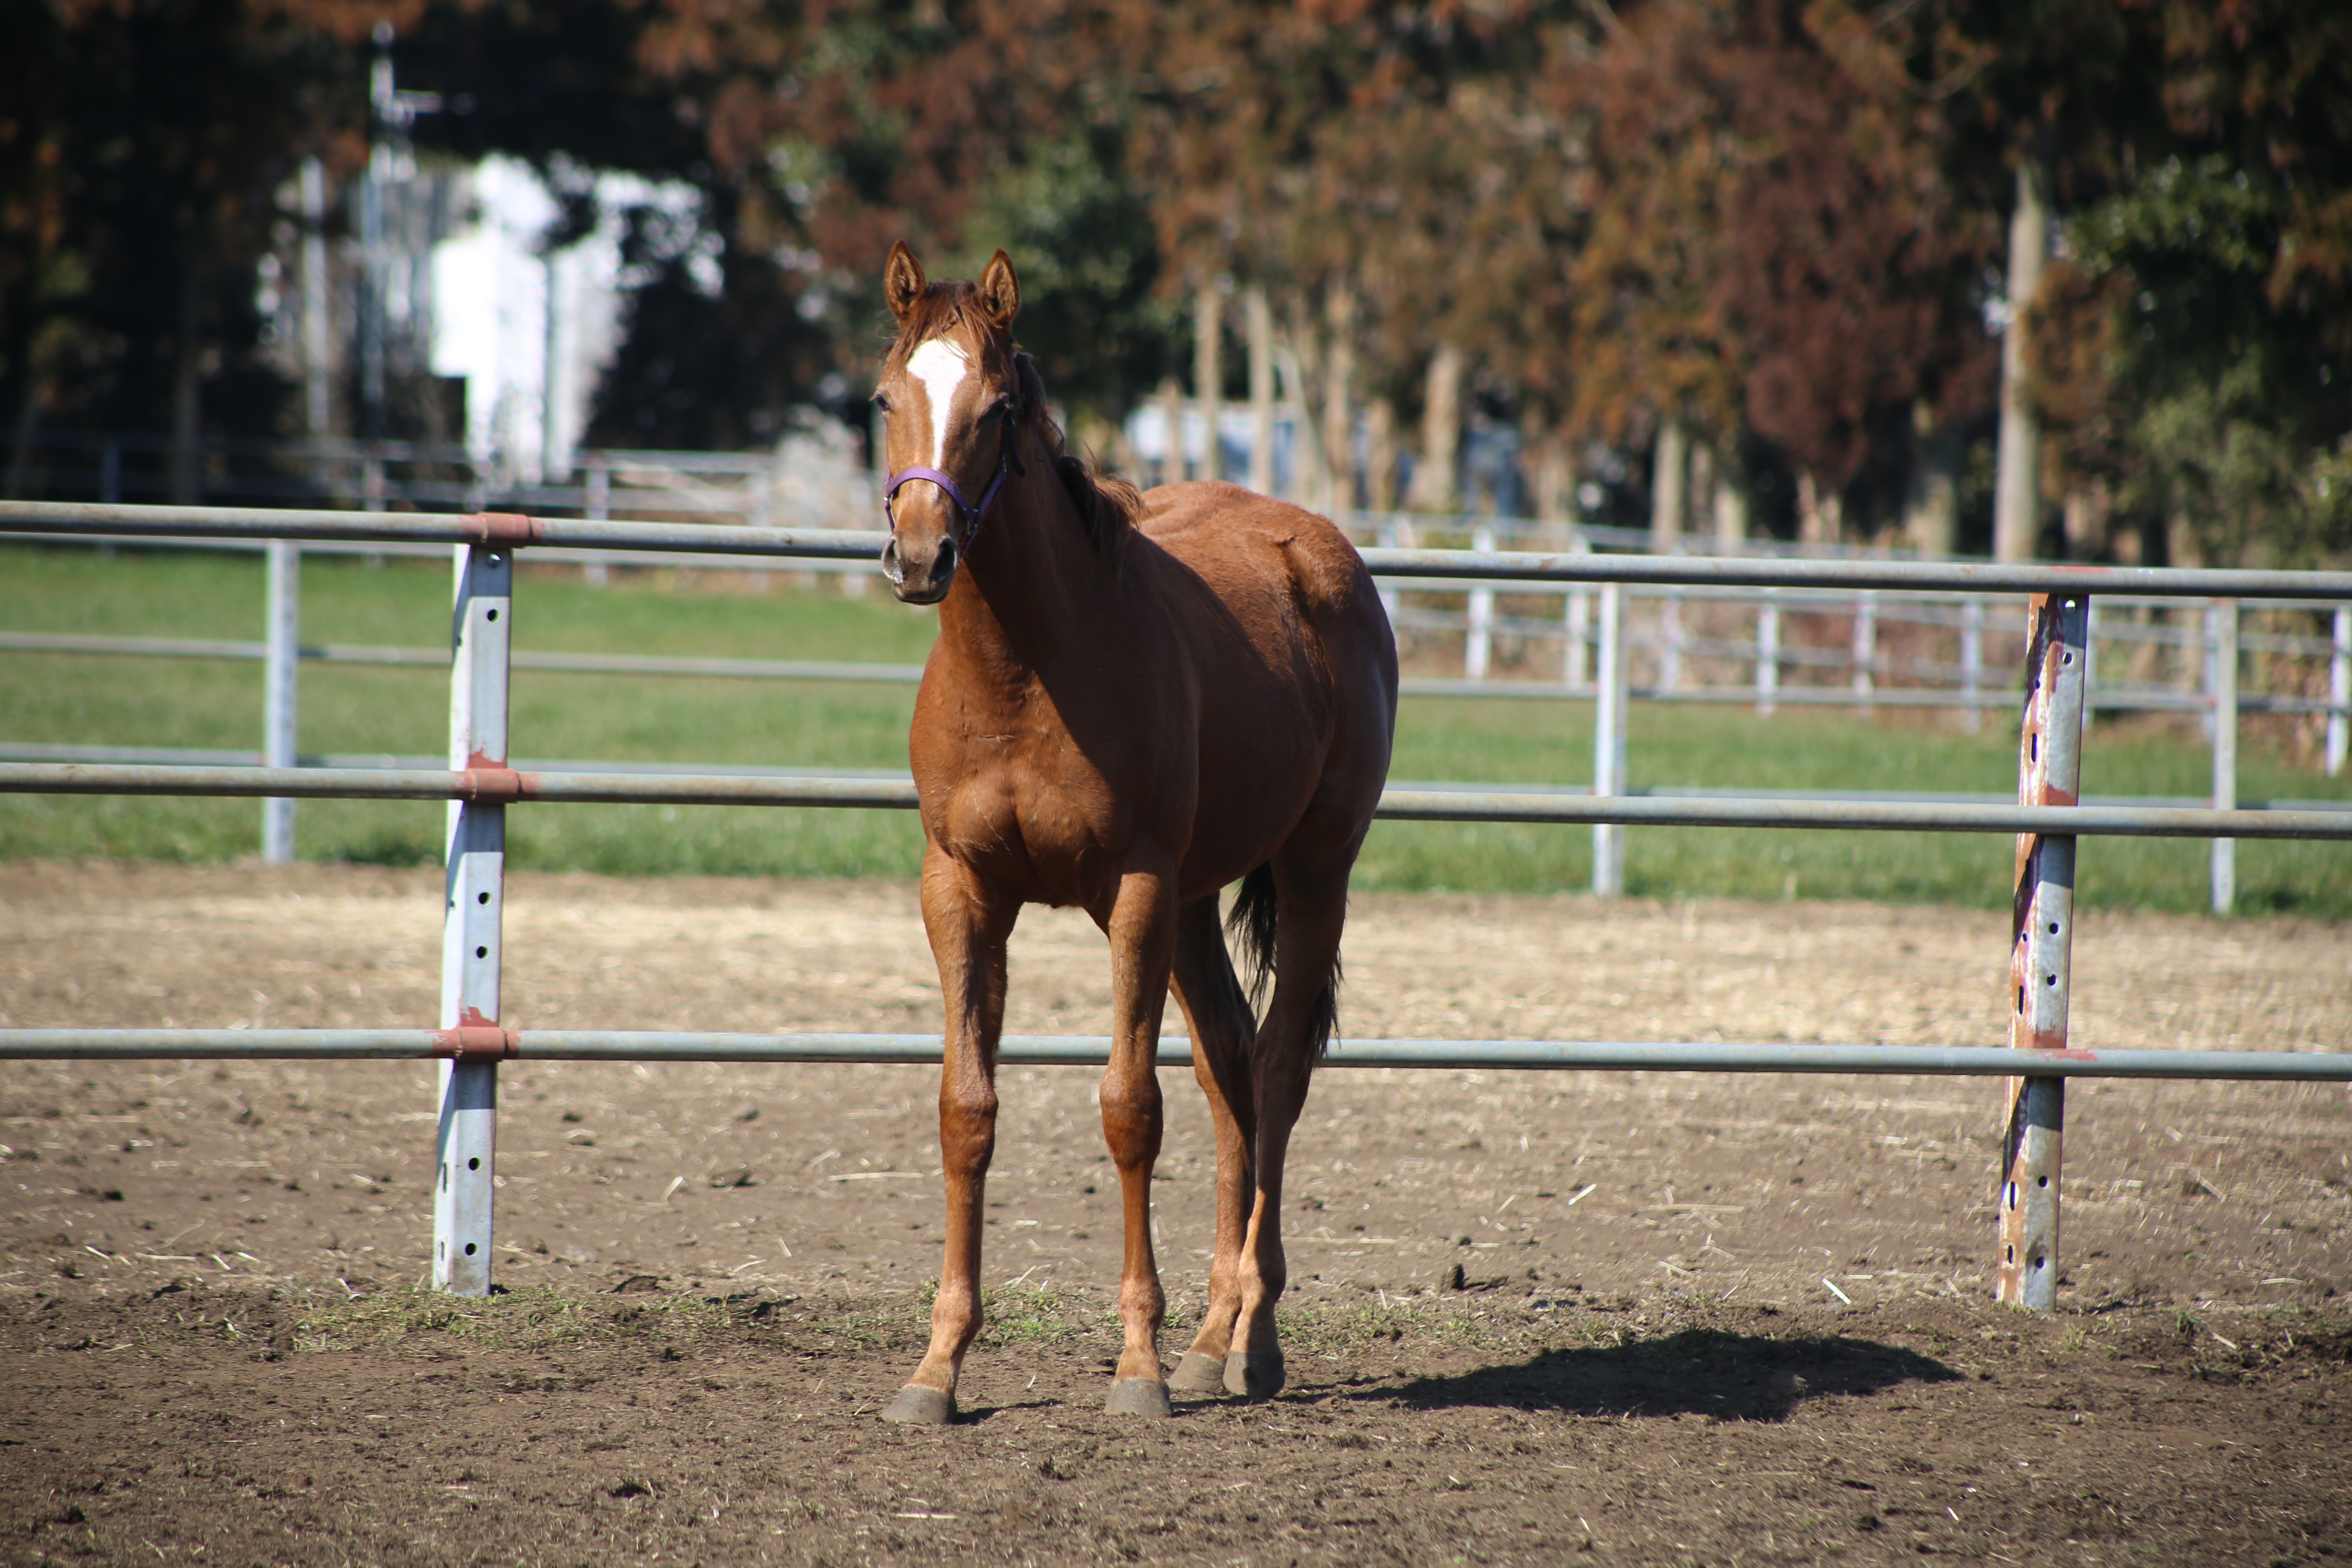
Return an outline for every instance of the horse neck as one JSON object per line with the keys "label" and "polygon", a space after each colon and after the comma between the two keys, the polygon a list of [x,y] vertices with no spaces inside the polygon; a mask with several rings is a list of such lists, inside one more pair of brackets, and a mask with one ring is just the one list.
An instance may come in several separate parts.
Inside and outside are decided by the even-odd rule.
{"label": "horse neck", "polygon": [[[1024,432],[1024,475],[1011,477],[981,526],[980,534],[940,611],[940,641],[950,653],[973,666],[1013,679],[1046,670],[1073,648],[1075,637],[1097,616],[1112,585],[1111,568],[1096,549],[1043,444]],[[1076,647],[1087,646],[1092,639],[1076,637]]]}

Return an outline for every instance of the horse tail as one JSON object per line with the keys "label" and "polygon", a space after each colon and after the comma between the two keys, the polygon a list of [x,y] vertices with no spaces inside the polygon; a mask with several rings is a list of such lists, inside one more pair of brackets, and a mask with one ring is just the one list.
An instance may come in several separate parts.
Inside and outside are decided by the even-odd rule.
{"label": "horse tail", "polygon": [[[1252,1012],[1262,1010],[1274,973],[1278,923],[1278,901],[1271,862],[1262,864],[1244,876],[1226,921],[1227,931],[1239,940]],[[1340,960],[1335,952],[1330,973],[1324,977],[1309,1011],[1308,1025],[1312,1060],[1321,1060],[1337,1026],[1339,985],[1341,978]]]}

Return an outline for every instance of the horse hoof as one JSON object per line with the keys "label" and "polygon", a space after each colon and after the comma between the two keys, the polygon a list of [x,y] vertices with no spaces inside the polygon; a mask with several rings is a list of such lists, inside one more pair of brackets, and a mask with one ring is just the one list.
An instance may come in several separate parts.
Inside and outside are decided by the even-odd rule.
{"label": "horse hoof", "polygon": [[1169,1380],[1169,1387],[1174,1391],[1201,1395],[1222,1394],[1225,1390],[1223,1360],[1200,1352],[1188,1350],[1183,1354],[1177,1368]]}
{"label": "horse hoof", "polygon": [[1254,1399],[1268,1398],[1280,1392],[1286,1383],[1284,1359],[1280,1352],[1235,1352],[1229,1354],[1223,1368],[1223,1384],[1228,1393]]}
{"label": "horse hoof", "polygon": [[928,1426],[943,1426],[952,1423],[957,1410],[952,1394],[924,1385],[906,1385],[881,1415],[884,1420],[898,1424]]}
{"label": "horse hoof", "polygon": [[1139,1377],[1116,1380],[1111,1386],[1105,1408],[1111,1413],[1133,1415],[1149,1418],[1168,1418],[1172,1413],[1167,1385],[1160,1381]]}

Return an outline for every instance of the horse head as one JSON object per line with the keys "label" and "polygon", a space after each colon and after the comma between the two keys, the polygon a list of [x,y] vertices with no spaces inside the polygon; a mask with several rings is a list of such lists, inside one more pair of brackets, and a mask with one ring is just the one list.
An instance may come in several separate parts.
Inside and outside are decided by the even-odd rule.
{"label": "horse head", "polygon": [[886,458],[890,477],[884,499],[891,533],[881,558],[885,574],[901,602],[928,605],[944,598],[1007,474],[1022,472],[1015,430],[1024,410],[1024,380],[1011,331],[1020,305],[1017,279],[1006,253],[999,249],[976,282],[928,283],[921,265],[902,241],[894,247],[885,270],[885,294],[899,330],[886,353],[874,401],[886,414]]}

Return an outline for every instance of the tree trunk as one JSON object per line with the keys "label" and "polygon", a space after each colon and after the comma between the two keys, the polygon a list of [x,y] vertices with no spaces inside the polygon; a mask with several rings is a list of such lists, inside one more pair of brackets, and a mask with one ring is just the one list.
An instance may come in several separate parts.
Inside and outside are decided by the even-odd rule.
{"label": "tree trunk", "polygon": [[2077,562],[2095,562],[2107,552],[2112,513],[2112,500],[2104,485],[2094,482],[2074,484],[2066,490],[2063,504],[2063,533],[2066,559]]}
{"label": "tree trunk", "polygon": [[1393,403],[1386,397],[1375,397],[1368,405],[1367,501],[1370,510],[1385,513],[1396,510],[1396,479],[1395,411]]}
{"label": "tree trunk", "polygon": [[1424,404],[1420,455],[1412,479],[1409,504],[1414,510],[1453,514],[1462,510],[1458,459],[1461,434],[1461,393],[1466,358],[1459,346],[1442,342],[1433,354],[1425,372]]}
{"label": "tree trunk", "polygon": [[1220,355],[1222,342],[1222,299],[1213,282],[1204,284],[1195,295],[1194,395],[1205,429],[1203,453],[1195,478],[1213,481],[1223,479],[1219,429],[1223,385]]}
{"label": "tree trunk", "polygon": [[1535,479],[1537,521],[1549,523],[1572,523],[1577,520],[1576,491],[1579,479],[1572,444],[1565,437],[1555,434],[1538,438]]}
{"label": "tree trunk", "polygon": [[1716,544],[1726,552],[1735,552],[1748,539],[1751,522],[1751,500],[1745,477],[1737,462],[1727,458],[1711,446],[1707,449],[1712,475],[1712,491],[1707,510]]}
{"label": "tree trunk", "polygon": [[1293,440],[1292,500],[1312,510],[1328,514],[1335,511],[1330,472],[1324,459],[1320,418],[1328,398],[1328,359],[1306,298],[1293,294],[1286,302],[1287,329],[1277,341],[1277,364],[1284,369],[1289,382],[1289,398],[1297,410]]}
{"label": "tree trunk", "polygon": [[1158,482],[1163,485],[1182,482],[1187,477],[1185,450],[1183,402],[1177,379],[1171,375],[1162,378],[1158,395],[1165,434],[1165,444]]}
{"label": "tree trunk", "polygon": [[1669,418],[1661,423],[1654,453],[1652,548],[1655,552],[1671,551],[1682,535],[1685,512],[1689,437],[1680,419]]}
{"label": "tree trunk", "polygon": [[1251,285],[1244,295],[1252,421],[1252,441],[1248,471],[1248,488],[1263,495],[1275,495],[1276,378],[1274,322],[1270,305],[1263,286]]}
{"label": "tree trunk", "polygon": [[1801,470],[1798,477],[1799,542],[1816,544],[1835,544],[1843,536],[1843,496],[1833,488],[1822,486],[1810,470]]}
{"label": "tree trunk", "polygon": [[2049,216],[2037,169],[2029,161],[2019,168],[2016,203],[2010,228],[2007,289],[2010,318],[2003,335],[1995,508],[1994,558],[2003,563],[2032,560],[2040,533],[2040,430],[2027,395],[2027,317],[2039,294],[2048,241]]}
{"label": "tree trunk", "polygon": [[204,268],[192,237],[182,274],[173,366],[170,467],[170,494],[174,504],[194,505],[200,502],[198,443],[201,432],[202,337]]}
{"label": "tree trunk", "polygon": [[1964,449],[1958,431],[1937,428],[1930,405],[1922,398],[1914,407],[1914,453],[1906,501],[1905,532],[1914,548],[1925,556],[1949,556],[1958,547],[1958,489]]}
{"label": "tree trunk", "polygon": [[1334,279],[1327,295],[1328,351],[1325,360],[1325,390],[1321,439],[1331,486],[1330,508],[1333,511],[1352,510],[1359,505],[1359,479],[1355,456],[1353,388],[1355,367],[1353,339],[1357,304],[1353,285],[1344,278]]}

